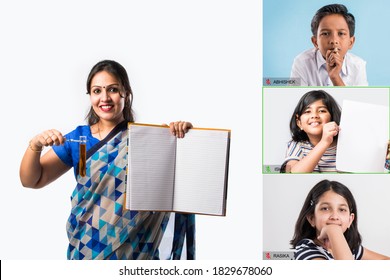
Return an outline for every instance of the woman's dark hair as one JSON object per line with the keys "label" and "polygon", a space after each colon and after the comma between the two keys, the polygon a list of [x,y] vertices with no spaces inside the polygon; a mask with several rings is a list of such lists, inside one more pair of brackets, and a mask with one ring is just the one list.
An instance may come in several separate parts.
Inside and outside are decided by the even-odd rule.
{"label": "woman's dark hair", "polygon": [[[298,126],[296,121],[304,112],[309,105],[319,100],[322,100],[324,104],[327,108],[331,116],[331,121],[335,121],[338,125],[340,123],[341,111],[340,107],[336,101],[331,95],[326,92],[322,90],[314,90],[309,92],[308,92],[302,96],[297,105],[292,115],[290,122],[290,129],[291,135],[293,140],[297,142],[304,141],[309,141],[308,136],[305,131],[301,130]],[[333,138],[336,140],[338,135]]]}
{"label": "woman's dark hair", "polygon": [[[91,87],[91,83],[94,76],[101,71],[105,71],[113,75],[118,80],[125,91],[123,96],[121,93],[121,97],[125,98],[125,105],[123,111],[123,116],[126,122],[134,122],[134,118],[132,108],[133,95],[130,84],[128,76],[126,70],[122,65],[115,61],[111,60],[104,60],[97,63],[91,70],[88,76],[86,85],[87,89],[87,94],[90,94]],[[89,125],[95,124],[99,121],[99,117],[96,114],[91,106],[90,110],[86,117]]]}
{"label": "woman's dark hair", "polygon": [[350,13],[349,13],[347,8],[343,5],[339,4],[330,4],[332,5],[327,5],[319,9],[314,16],[311,22],[311,29],[313,36],[317,36],[317,33],[320,22],[324,17],[328,15],[337,14],[343,16],[348,26],[350,35],[351,37],[354,36],[355,30],[355,20],[354,16]]}
{"label": "woman's dark hair", "polygon": [[361,244],[361,236],[358,230],[358,219],[356,202],[350,190],[344,185],[336,181],[322,180],[313,187],[308,194],[305,200],[295,225],[295,229],[293,238],[290,243],[294,249],[300,240],[307,238],[313,240],[317,238],[316,229],[309,224],[307,218],[313,216],[316,205],[323,194],[328,191],[331,190],[343,197],[347,201],[350,213],[354,213],[354,219],[350,227],[343,233],[352,252],[356,252]]}

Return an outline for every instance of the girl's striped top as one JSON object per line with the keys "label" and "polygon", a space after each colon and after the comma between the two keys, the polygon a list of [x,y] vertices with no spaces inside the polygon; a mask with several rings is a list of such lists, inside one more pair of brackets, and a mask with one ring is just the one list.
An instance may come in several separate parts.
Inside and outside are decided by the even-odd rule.
{"label": "girl's striped top", "polygon": [[[293,160],[300,160],[309,154],[313,150],[314,146],[308,141],[298,142],[291,140],[287,145],[286,157],[283,165],[285,165],[288,161]],[[313,172],[336,172],[336,156],[337,146],[335,145],[327,149],[314,169]]]}
{"label": "girl's striped top", "polygon": [[[296,245],[294,253],[294,259],[297,260],[311,260],[317,258],[322,258],[328,260],[334,260],[334,258],[330,252],[329,252],[324,248],[314,243],[314,241],[310,239],[303,239]],[[363,246],[360,245],[358,249],[353,251],[352,253],[355,260],[359,260],[362,258],[364,249]]]}

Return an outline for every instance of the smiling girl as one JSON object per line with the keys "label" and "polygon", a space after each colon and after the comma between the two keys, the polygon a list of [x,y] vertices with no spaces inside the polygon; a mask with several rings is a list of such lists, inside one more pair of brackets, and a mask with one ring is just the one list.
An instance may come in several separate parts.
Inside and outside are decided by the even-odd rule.
{"label": "smiling girl", "polygon": [[313,90],[302,96],[294,111],[290,121],[290,128],[292,139],[288,144],[285,161],[281,167],[282,172],[336,172],[336,146],[338,133],[340,129],[338,125],[341,117],[341,109],[333,97],[323,90]]}
{"label": "smiling girl", "polygon": [[295,250],[294,257],[297,260],[329,260],[333,259],[342,260],[390,259],[389,257],[380,254],[367,249],[362,246],[362,240],[357,225],[357,208],[355,200],[349,189],[341,183],[335,181],[323,180],[316,184],[310,191],[307,196],[296,222],[294,236],[290,243]]}

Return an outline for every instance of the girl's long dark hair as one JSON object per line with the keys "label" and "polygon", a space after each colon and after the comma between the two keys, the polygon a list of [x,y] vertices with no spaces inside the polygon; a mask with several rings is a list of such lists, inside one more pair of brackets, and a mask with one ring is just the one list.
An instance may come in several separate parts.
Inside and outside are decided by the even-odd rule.
{"label": "girl's long dark hair", "polygon": [[[297,142],[304,141],[310,141],[306,133],[298,127],[296,120],[300,118],[300,117],[309,105],[319,100],[322,100],[324,104],[327,108],[331,116],[331,121],[336,122],[339,126],[341,114],[341,110],[340,107],[334,98],[329,94],[323,90],[314,90],[306,93],[302,96],[295,108],[290,121],[290,129],[291,135],[293,140]],[[333,138],[336,140],[338,135]]]}
{"label": "girl's long dark hair", "polygon": [[311,226],[307,219],[314,214],[315,207],[322,195],[327,191],[331,190],[345,198],[348,204],[350,213],[354,213],[354,219],[350,227],[343,233],[352,252],[356,252],[361,244],[361,236],[358,230],[358,219],[357,206],[354,197],[348,188],[344,185],[336,181],[322,180],[313,187],[308,194],[305,200],[295,225],[294,235],[290,243],[294,249],[300,240],[307,238],[313,240],[317,238],[316,229]]}

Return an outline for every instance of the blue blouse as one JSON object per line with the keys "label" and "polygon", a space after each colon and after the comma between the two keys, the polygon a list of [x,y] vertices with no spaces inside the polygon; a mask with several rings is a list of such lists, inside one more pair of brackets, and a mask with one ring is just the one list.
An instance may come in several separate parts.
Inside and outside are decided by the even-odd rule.
{"label": "blue blouse", "polygon": [[[76,178],[77,176],[78,165],[79,159],[79,142],[74,142],[66,141],[64,145],[56,146],[52,146],[53,150],[62,161],[67,165],[74,168],[74,174]],[[66,139],[70,139],[79,140],[79,136],[86,136],[87,141],[86,146],[87,151],[93,146],[100,141],[96,138],[92,136],[90,126],[86,125],[78,126],[76,129],[65,135]]]}

